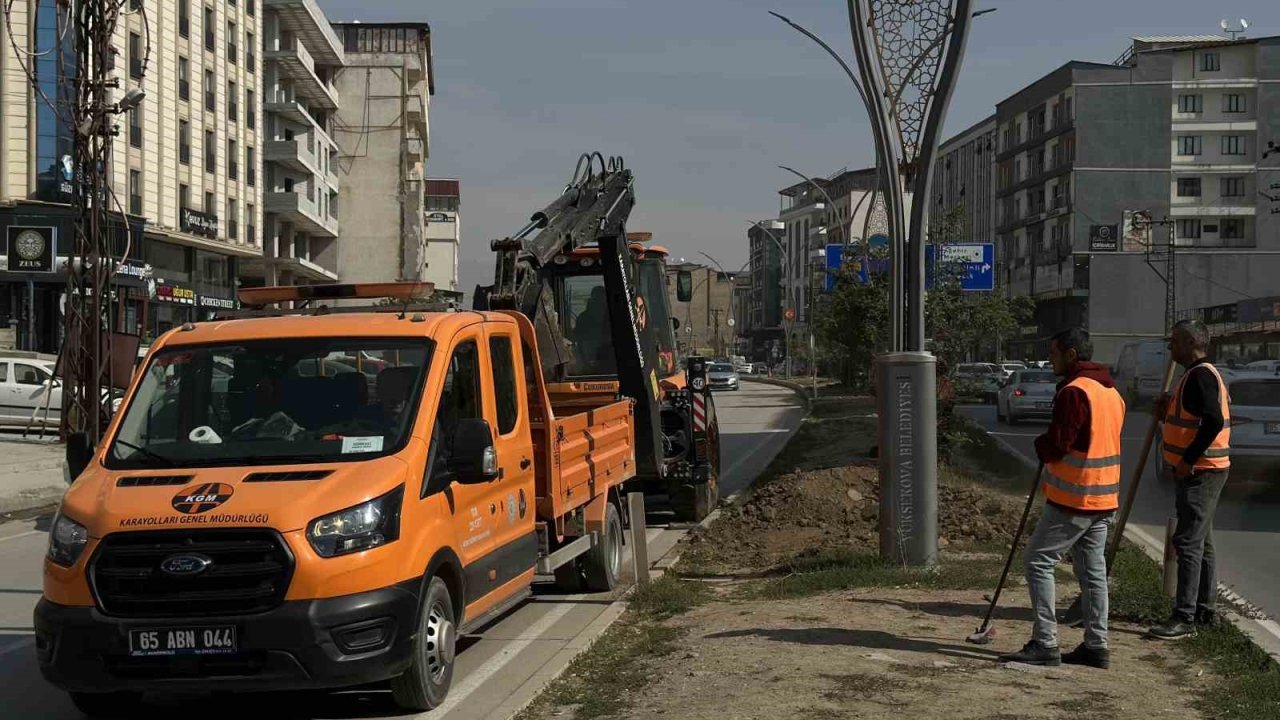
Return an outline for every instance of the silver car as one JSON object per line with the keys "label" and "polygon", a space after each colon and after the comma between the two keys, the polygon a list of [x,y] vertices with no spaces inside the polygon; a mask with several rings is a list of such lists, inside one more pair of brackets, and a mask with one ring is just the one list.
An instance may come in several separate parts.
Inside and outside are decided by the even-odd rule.
{"label": "silver car", "polygon": [[1024,369],[1014,372],[1011,378],[999,390],[996,405],[998,421],[1013,424],[1028,418],[1051,418],[1056,390],[1057,379],[1051,370]]}
{"label": "silver car", "polygon": [[708,368],[708,377],[709,387],[713,390],[739,390],[739,379],[738,374],[732,364],[726,363],[711,363]]}

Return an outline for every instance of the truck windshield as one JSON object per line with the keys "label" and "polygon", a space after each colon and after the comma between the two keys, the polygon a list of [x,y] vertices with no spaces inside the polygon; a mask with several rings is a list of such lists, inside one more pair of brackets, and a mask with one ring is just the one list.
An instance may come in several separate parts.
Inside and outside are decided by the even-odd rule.
{"label": "truck windshield", "polygon": [[414,419],[432,349],[428,340],[358,340],[326,338],[292,338],[279,340],[172,348],[159,352],[142,373],[107,456],[107,466],[116,469],[357,461],[395,452],[405,444]]}

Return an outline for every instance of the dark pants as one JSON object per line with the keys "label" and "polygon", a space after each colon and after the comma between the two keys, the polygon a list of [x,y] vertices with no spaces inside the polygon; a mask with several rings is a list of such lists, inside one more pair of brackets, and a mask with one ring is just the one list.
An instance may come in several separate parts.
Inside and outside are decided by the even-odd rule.
{"label": "dark pants", "polygon": [[1177,526],[1172,540],[1177,556],[1177,589],[1174,612],[1185,622],[1194,622],[1196,611],[1211,612],[1215,609],[1217,594],[1215,555],[1212,537],[1212,523],[1218,501],[1229,472],[1225,470],[1198,471],[1188,478],[1176,481],[1176,502]]}

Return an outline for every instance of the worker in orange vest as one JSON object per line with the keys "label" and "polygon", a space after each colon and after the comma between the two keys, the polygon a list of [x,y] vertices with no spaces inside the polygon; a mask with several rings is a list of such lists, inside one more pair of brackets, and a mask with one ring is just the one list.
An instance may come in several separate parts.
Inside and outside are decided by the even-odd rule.
{"label": "worker in orange vest", "polygon": [[[1121,434],[1126,407],[1106,367],[1092,361],[1092,345],[1087,331],[1077,327],[1058,332],[1050,342],[1050,361],[1056,375],[1063,377],[1055,397],[1052,421],[1046,433],[1035,439],[1036,451],[1043,465],[1042,489],[1047,501],[1024,554],[1027,583],[1035,616],[1032,639],[1019,652],[1002,655],[1000,661],[1055,666],[1064,662],[1104,669],[1109,668],[1108,627],[1109,603],[1105,555],[1109,531],[1118,505],[1121,480]],[[1063,656],[1058,647],[1054,569],[1069,551],[1072,555],[1072,564],[1082,591],[1081,600],[1084,622],[1084,643]]]}
{"label": "worker in orange vest", "polygon": [[1174,609],[1169,621],[1150,630],[1150,636],[1160,639],[1175,639],[1194,634],[1197,625],[1208,625],[1214,621],[1217,593],[1212,525],[1217,504],[1229,472],[1230,418],[1228,390],[1220,373],[1207,357],[1210,337],[1207,329],[1201,321],[1190,320],[1177,323],[1172,330],[1169,347],[1172,359],[1186,369],[1171,397],[1160,397],[1154,411],[1163,421],[1161,450],[1166,474],[1175,484],[1177,525],[1172,541],[1177,557],[1177,590]]}

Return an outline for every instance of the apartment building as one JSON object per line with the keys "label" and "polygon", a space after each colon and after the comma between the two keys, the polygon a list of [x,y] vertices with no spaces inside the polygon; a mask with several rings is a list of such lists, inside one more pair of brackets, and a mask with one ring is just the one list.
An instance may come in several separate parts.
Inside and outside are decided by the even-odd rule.
{"label": "apartment building", "polygon": [[[262,195],[255,170],[260,138],[253,97],[261,86],[261,68],[255,56],[262,21],[258,0],[173,0],[161,3],[138,3],[135,11],[122,16],[113,38],[118,60],[113,74],[123,92],[141,87],[147,94],[138,108],[118,117],[119,131],[112,146],[111,186],[121,219],[109,221],[110,245],[121,261],[115,283],[118,329],[152,338],[177,325],[235,305],[235,280],[240,262],[259,257]],[[74,220],[70,206],[75,178],[73,132],[45,100],[59,98],[59,55],[64,73],[76,65],[72,35],[59,32],[57,0],[16,0],[11,9],[12,40],[26,52],[20,63],[7,37],[0,44],[0,89],[5,95],[0,124],[6,150],[0,163],[0,219],[8,248],[0,281],[0,324],[10,331],[0,340],[25,349],[53,352],[60,346],[65,261],[74,248]],[[25,258],[37,245],[45,249],[34,260]],[[25,63],[34,76],[34,89],[23,68]]]}
{"label": "apartment building", "polygon": [[[1161,275],[1171,236],[1175,258],[1173,310],[1208,307],[1274,294],[1274,278],[1280,274],[1280,191],[1280,153],[1272,149],[1280,139],[1280,37],[1232,40],[1215,36],[1139,37],[1115,64],[1069,62],[998,104],[997,201],[998,266],[1007,293],[1036,298],[1036,321],[1008,346],[1010,356],[1044,357],[1049,334],[1064,325],[1079,324],[1091,330],[1097,357],[1110,362],[1126,341],[1161,337],[1166,331],[1166,284]],[[1127,219],[1141,210],[1159,223],[1146,234],[1122,237]]]}
{"label": "apartment building", "polygon": [[456,179],[427,179],[425,185],[425,237],[426,243],[425,280],[434,284],[437,291],[452,293],[460,293],[458,286],[458,255],[460,244],[460,182]]}
{"label": "apartment building", "polygon": [[760,330],[780,327],[783,317],[783,275],[782,262],[784,250],[783,239],[786,225],[776,220],[766,220],[752,225],[747,232],[749,247],[749,266],[750,292],[747,307],[744,331],[754,333]]}
{"label": "apartment building", "polygon": [[[734,280],[732,275],[697,263],[671,262],[667,266],[669,301],[673,317],[679,320],[680,326],[677,332],[677,344],[683,353],[698,353],[713,357],[727,356],[735,346],[736,331],[729,321],[734,317]],[[692,281],[690,301],[680,302],[676,296],[676,275],[682,271],[690,272]]]}
{"label": "apartment building", "polygon": [[340,187],[340,167],[333,123],[339,106],[339,97],[333,77],[345,63],[342,43],[315,0],[263,0],[262,42],[263,88],[261,96],[264,142],[261,155],[264,188],[263,251],[261,258],[244,266],[245,283],[259,285],[288,285],[332,282],[338,280],[339,225],[337,215]]}
{"label": "apartment building", "polygon": [[998,137],[996,116],[992,114],[940,144],[935,164],[932,190],[931,227],[938,227],[940,218],[955,211],[955,222],[948,230],[954,236],[930,238],[945,242],[965,242],[994,243],[996,236],[996,156]]}
{"label": "apartment building", "polygon": [[[337,244],[337,271],[341,282],[423,281],[435,277],[430,267],[424,170],[429,154],[429,104],[435,88],[429,25],[422,23],[334,23],[333,28],[342,42],[345,63],[333,80],[340,101],[333,134],[338,150],[337,159],[344,185],[359,190],[359,201],[342,201],[336,210],[342,230],[342,241]],[[450,270],[452,286],[456,288],[456,270]]]}

